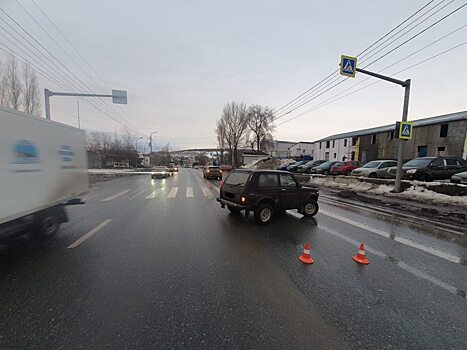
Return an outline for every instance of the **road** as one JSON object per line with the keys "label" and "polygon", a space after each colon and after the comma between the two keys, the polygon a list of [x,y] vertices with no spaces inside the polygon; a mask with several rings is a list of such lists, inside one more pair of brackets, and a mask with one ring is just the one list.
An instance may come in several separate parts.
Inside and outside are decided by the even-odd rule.
{"label": "road", "polygon": [[[453,229],[437,228],[427,222],[416,223],[413,218],[399,218],[389,213],[342,203],[324,196],[320,200],[321,212],[313,219],[302,218],[300,214],[291,211],[266,226],[255,226],[253,219],[230,213],[215,201],[218,191],[217,181],[204,182],[200,170],[182,169],[179,174],[164,180],[151,180],[148,175],[125,177],[96,184],[84,198],[85,205],[69,207],[70,222],[63,225],[58,235],[48,242],[35,243],[25,237],[9,245],[0,247],[0,349],[118,349],[215,348],[240,349],[314,349],[379,348],[416,349],[467,348],[467,310],[465,294],[467,287],[465,235]],[[357,253],[360,242],[365,243],[369,266],[357,265],[351,258]],[[310,243],[314,265],[303,265],[298,259],[305,243]]]}

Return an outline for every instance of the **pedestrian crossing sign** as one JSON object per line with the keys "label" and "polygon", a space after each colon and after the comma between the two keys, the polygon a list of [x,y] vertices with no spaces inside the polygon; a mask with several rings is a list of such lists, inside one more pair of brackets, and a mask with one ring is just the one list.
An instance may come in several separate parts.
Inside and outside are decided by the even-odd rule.
{"label": "pedestrian crossing sign", "polygon": [[412,122],[402,122],[400,123],[399,132],[399,139],[403,139],[408,140],[412,139],[413,126]]}
{"label": "pedestrian crossing sign", "polygon": [[351,77],[355,77],[357,65],[357,58],[343,55],[341,55],[340,72],[340,74],[346,76]]}

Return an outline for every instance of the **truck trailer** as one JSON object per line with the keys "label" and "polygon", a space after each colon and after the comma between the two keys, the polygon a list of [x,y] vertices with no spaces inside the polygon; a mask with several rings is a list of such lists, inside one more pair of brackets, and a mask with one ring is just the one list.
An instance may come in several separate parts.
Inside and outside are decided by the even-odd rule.
{"label": "truck trailer", "polygon": [[29,232],[34,239],[48,239],[57,233],[60,224],[67,221],[66,205],[81,204],[81,196],[88,192],[89,186],[88,180],[87,157],[84,131],[80,129],[6,108],[0,106],[0,242],[8,241],[15,237]]}

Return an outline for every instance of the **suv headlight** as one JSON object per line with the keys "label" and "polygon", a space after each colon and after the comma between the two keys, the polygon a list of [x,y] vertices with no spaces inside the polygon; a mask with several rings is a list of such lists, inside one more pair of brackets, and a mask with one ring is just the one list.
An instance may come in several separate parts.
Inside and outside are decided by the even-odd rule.
{"label": "suv headlight", "polygon": [[413,174],[418,170],[416,169],[410,169],[405,172],[408,174]]}

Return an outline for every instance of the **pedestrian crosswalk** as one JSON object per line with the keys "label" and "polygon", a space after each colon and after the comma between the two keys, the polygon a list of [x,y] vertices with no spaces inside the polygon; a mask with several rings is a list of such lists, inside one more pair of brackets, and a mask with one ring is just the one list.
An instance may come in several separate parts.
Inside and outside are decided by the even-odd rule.
{"label": "pedestrian crosswalk", "polygon": [[184,198],[197,198],[201,197],[208,198],[215,198],[218,194],[218,190],[215,188],[202,187],[198,188],[188,187],[184,188],[174,187],[169,188],[149,188],[143,189],[139,188],[134,190],[128,189],[109,194],[103,199],[100,201],[107,202],[114,200],[121,200],[125,199],[130,200],[143,199],[143,198],[148,200],[153,199],[165,198],[169,199]]}

